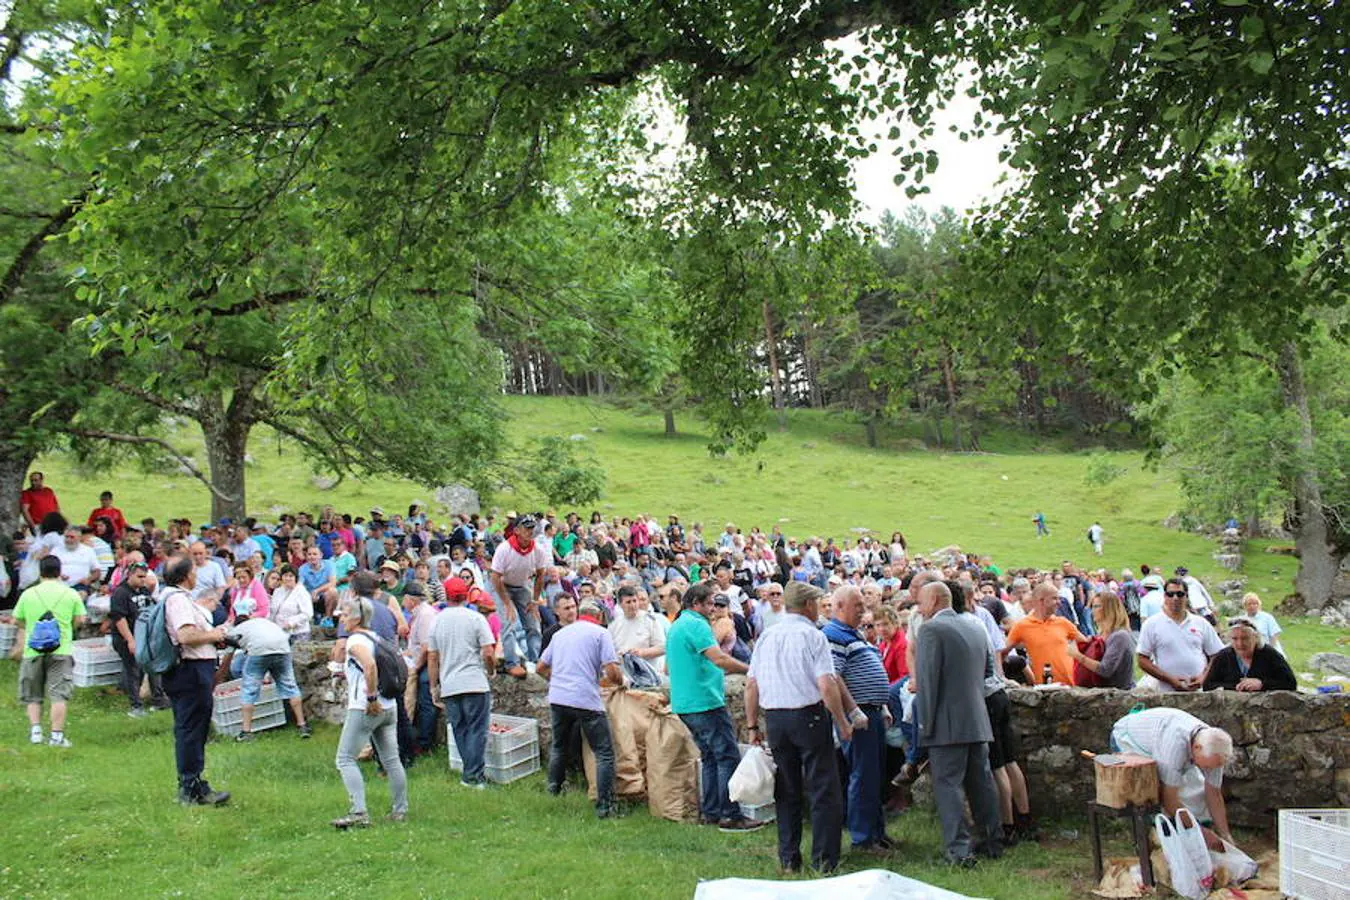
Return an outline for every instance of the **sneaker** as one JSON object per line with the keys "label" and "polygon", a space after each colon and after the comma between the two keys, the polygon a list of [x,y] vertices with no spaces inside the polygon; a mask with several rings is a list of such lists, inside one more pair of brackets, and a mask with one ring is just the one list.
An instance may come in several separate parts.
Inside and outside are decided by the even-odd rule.
{"label": "sneaker", "polygon": [[368,813],[351,813],[333,820],[331,823],[337,830],[345,830],[353,828],[364,828],[370,826],[370,819]]}
{"label": "sneaker", "polygon": [[127,715],[134,719],[138,719],[145,718],[148,714],[146,710],[140,707],[129,709]]}
{"label": "sneaker", "polygon": [[485,781],[469,781],[461,779],[460,784],[463,787],[476,790],[484,790],[488,787]]}
{"label": "sneaker", "polygon": [[63,736],[59,738],[52,736],[48,742],[48,746],[58,748],[70,748],[74,746],[71,741],[63,735]]}
{"label": "sneaker", "polygon": [[235,742],[242,743],[251,742],[255,740],[255,736],[253,732],[249,731],[240,731],[235,737]]}
{"label": "sneaker", "polygon": [[298,726],[298,732],[301,739],[309,739],[312,735],[312,727],[307,723]]}
{"label": "sneaker", "polygon": [[718,831],[725,833],[743,833],[756,831],[764,827],[768,823],[761,821],[757,821],[742,817],[742,818],[727,819],[721,820],[718,824]]}
{"label": "sneaker", "polygon": [[40,729],[34,729],[30,731],[30,743],[34,745],[41,745],[44,741],[44,735]]}
{"label": "sneaker", "polygon": [[392,812],[385,817],[386,821],[393,823],[404,823],[407,819],[407,812]]}

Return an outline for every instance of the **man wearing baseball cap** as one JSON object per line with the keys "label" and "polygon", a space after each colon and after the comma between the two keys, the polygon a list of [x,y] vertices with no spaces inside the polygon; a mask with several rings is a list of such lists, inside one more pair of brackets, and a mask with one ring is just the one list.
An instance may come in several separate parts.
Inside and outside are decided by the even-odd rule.
{"label": "man wearing baseball cap", "polygon": [[542,635],[538,607],[546,578],[546,569],[554,563],[552,549],[548,541],[535,541],[536,517],[527,514],[515,520],[507,539],[496,548],[491,565],[491,580],[502,610],[504,631],[503,643],[508,674],[523,679],[527,673],[517,655],[515,635],[524,632],[527,658],[531,661],[539,660]]}

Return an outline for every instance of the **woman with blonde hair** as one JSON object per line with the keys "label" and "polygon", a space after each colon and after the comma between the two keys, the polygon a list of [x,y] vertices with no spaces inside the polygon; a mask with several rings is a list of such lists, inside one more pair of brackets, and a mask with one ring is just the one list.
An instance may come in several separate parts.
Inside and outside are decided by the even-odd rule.
{"label": "woman with blonde hair", "polygon": [[1103,686],[1130,690],[1134,685],[1134,664],[1136,643],[1124,605],[1116,593],[1102,590],[1091,598],[1090,608],[1097,634],[1104,640],[1104,650],[1100,659],[1094,659],[1080,651],[1074,641],[1069,641],[1068,653],[1073,660],[1096,675]]}

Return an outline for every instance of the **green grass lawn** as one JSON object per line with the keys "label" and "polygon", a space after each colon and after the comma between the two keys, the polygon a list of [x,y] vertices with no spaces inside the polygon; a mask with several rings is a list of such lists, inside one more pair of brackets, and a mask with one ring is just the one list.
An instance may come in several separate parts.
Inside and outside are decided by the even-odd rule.
{"label": "green grass lawn", "polygon": [[[316,896],[445,897],[691,897],[699,879],[726,877],[777,878],[774,827],[741,836],[652,818],[643,805],[617,821],[596,821],[582,789],[554,799],[545,793],[542,774],[484,792],[462,789],[441,755],[410,770],[410,818],[403,826],[378,821],[366,831],[336,833],[327,822],[345,811],[346,797],[333,764],[339,729],[320,725],[311,741],[300,741],[292,728],[261,733],[253,745],[213,739],[207,750],[207,774],[214,786],[234,792],[228,808],[180,808],[175,803],[171,712],[136,721],[125,716],[125,700],[96,689],[78,689],[67,726],[73,749],[29,746],[23,710],[14,698],[18,664],[4,660],[0,665],[0,817],[7,822],[0,845],[0,897]],[[913,810],[892,821],[891,831],[905,846],[887,860],[845,858],[844,871],[883,866],[975,897],[1054,898],[1084,896],[1091,873],[1086,837],[1060,837],[1060,826],[1049,826],[1046,844],[1020,846],[973,872],[956,872],[934,862],[939,850],[936,820],[929,812]],[[381,816],[387,810],[388,790],[367,763],[370,809]],[[1111,852],[1128,852],[1122,838]]]}

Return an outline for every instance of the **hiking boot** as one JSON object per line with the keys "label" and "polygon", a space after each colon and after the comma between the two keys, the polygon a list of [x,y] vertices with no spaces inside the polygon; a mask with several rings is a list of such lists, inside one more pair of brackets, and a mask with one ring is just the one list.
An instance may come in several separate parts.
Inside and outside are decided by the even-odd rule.
{"label": "hiking boot", "polygon": [[186,791],[179,791],[178,802],[183,805],[194,806],[221,806],[226,804],[231,796],[229,792],[211,790],[208,786],[205,790],[197,793],[190,793]]}
{"label": "hiking boot", "polygon": [[137,707],[130,709],[127,713],[128,717],[135,719],[147,718],[148,714],[145,708]]}
{"label": "hiking boot", "polygon": [[307,723],[298,726],[298,731],[300,739],[309,739],[312,735],[312,727]]}
{"label": "hiking boot", "polygon": [[354,828],[364,828],[370,826],[370,819],[368,813],[350,813],[336,819],[332,820],[331,824],[338,830],[346,830]]}
{"label": "hiking boot", "polygon": [[718,831],[725,833],[744,833],[756,831],[764,827],[767,823],[742,817],[740,818],[732,818],[721,820],[718,824]]}
{"label": "hiking boot", "polygon": [[516,664],[509,667],[505,670],[506,674],[518,679],[525,679],[528,675],[527,671],[523,666]]}
{"label": "hiking boot", "polygon": [[240,731],[235,737],[235,742],[240,743],[245,743],[255,741],[255,734],[251,731]]}

